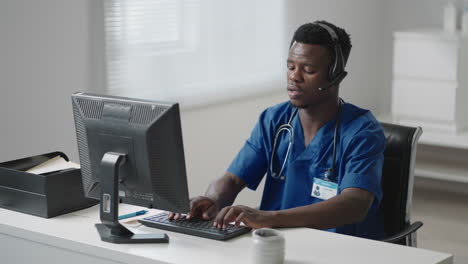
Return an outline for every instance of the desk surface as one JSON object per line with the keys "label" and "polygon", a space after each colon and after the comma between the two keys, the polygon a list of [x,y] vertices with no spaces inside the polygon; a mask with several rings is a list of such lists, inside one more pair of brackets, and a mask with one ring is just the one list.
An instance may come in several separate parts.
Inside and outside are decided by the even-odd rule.
{"label": "desk surface", "polygon": [[[7,210],[0,208],[0,235],[14,239],[22,239],[60,249],[115,262],[124,263],[206,263],[251,263],[252,239],[250,233],[225,242],[217,241],[149,228],[145,226],[129,227],[134,233],[147,233],[166,232],[171,240],[168,244],[115,244],[102,242],[94,226],[99,221],[98,205],[87,209],[49,219],[42,218]],[[280,229],[286,240],[286,252],[285,263],[351,263],[382,263],[409,263],[413,264],[422,263],[453,263],[453,256],[449,254],[397,245],[305,228]],[[132,212],[141,208],[122,204],[119,209],[121,214]],[[0,249],[1,254],[22,254],[20,253],[4,252]],[[156,213],[157,209],[149,212]]]}

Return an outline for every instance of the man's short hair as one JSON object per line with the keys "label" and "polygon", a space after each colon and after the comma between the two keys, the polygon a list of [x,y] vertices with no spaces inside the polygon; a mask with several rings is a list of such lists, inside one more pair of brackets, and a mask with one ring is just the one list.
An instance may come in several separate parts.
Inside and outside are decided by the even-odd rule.
{"label": "man's short hair", "polygon": [[326,29],[315,23],[320,23],[325,24],[332,28],[338,36],[340,45],[345,59],[345,65],[348,59],[352,45],[351,44],[350,36],[345,30],[330,23],[326,21],[316,21],[313,23],[308,23],[301,26],[296,30],[291,41],[290,48],[294,42],[298,42],[306,44],[313,44],[323,46],[327,48],[332,59],[335,60],[334,56],[335,56],[333,41],[331,36]]}

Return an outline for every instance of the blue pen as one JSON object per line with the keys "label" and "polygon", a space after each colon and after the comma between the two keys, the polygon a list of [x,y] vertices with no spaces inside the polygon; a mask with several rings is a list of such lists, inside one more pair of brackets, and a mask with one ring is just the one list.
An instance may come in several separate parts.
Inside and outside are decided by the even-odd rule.
{"label": "blue pen", "polygon": [[132,213],[127,214],[119,216],[118,219],[118,220],[122,220],[124,219],[133,217],[146,214],[149,211],[147,210],[142,210],[140,211],[139,211]]}

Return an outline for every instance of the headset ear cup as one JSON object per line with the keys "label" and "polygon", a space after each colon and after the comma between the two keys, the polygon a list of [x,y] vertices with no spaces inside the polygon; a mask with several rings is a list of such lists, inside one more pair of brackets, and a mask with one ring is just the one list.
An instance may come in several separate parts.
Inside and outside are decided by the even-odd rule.
{"label": "headset ear cup", "polygon": [[334,50],[335,56],[333,61],[329,69],[328,76],[330,83],[340,82],[346,76],[345,65],[346,64],[337,33],[329,26],[325,24],[319,22],[313,23],[325,29],[329,34],[334,44]]}

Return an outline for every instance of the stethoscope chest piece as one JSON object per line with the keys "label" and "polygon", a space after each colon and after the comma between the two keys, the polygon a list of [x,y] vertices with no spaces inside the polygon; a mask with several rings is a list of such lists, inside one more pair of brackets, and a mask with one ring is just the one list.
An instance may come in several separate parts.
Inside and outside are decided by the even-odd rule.
{"label": "stethoscope chest piece", "polygon": [[285,176],[284,175],[278,176],[278,174],[273,172],[271,176],[276,179],[285,180]]}

